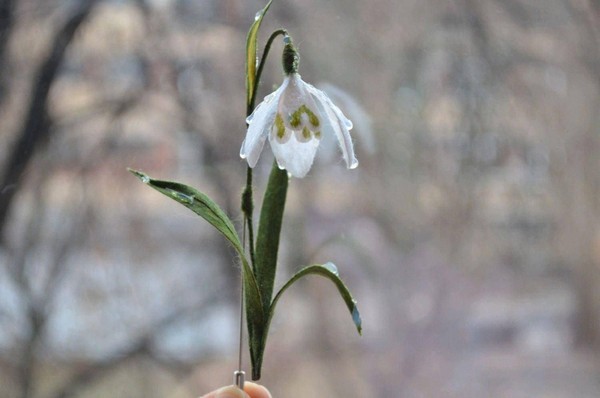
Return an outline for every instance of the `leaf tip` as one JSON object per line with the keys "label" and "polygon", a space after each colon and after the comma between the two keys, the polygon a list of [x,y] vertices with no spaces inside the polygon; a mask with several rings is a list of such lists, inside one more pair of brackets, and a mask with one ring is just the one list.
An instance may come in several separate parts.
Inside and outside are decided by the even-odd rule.
{"label": "leaf tip", "polygon": [[148,184],[150,181],[150,177],[144,173],[130,168],[127,168],[128,171],[140,179],[143,183]]}
{"label": "leaf tip", "polygon": [[358,309],[356,301],[353,300],[352,317],[354,323],[357,329],[358,333],[362,336],[362,321],[359,310]]}

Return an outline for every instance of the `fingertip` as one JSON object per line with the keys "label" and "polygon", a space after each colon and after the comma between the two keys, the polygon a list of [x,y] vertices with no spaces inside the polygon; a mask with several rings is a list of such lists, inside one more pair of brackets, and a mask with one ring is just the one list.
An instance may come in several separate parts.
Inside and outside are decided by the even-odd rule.
{"label": "fingertip", "polygon": [[228,386],[219,389],[208,394],[200,398],[248,398],[248,396],[236,386]]}
{"label": "fingertip", "polygon": [[251,398],[272,398],[271,394],[270,393],[265,387],[255,383],[250,382],[246,382],[244,385],[244,390],[250,397]]}

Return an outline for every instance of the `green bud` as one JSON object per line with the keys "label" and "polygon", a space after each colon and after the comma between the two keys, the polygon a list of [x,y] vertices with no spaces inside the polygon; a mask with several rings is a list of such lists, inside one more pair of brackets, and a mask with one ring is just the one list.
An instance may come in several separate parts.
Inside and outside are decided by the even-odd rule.
{"label": "green bud", "polygon": [[297,73],[298,69],[299,61],[299,55],[294,46],[292,40],[290,36],[285,36],[284,39],[285,46],[283,52],[282,60],[284,72],[287,75],[294,73]]}

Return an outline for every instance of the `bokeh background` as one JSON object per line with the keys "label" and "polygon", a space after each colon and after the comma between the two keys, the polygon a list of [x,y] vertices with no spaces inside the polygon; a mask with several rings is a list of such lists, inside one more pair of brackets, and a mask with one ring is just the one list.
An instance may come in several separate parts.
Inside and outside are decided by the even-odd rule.
{"label": "bokeh background", "polygon": [[[355,123],[354,136],[360,168],[347,172],[333,143],[325,143],[308,178],[291,181],[277,285],[302,265],[332,260],[360,303],[365,337],[358,338],[344,304],[329,281],[311,277],[293,287],[281,303],[269,338],[262,380],[278,398],[295,397],[507,397],[600,397],[600,3],[595,0],[275,0],[261,30],[260,43],[275,29],[286,26],[300,49],[302,78],[327,89]],[[264,0],[1,0],[0,7],[0,398],[132,397],[192,398],[230,382],[236,366],[239,269],[232,251],[215,231],[187,210],[140,183],[125,170],[130,166],[162,179],[175,179],[197,187],[212,196],[240,224],[239,200],[247,166],[237,155],[245,132],[244,48],[247,30]],[[274,45],[259,92],[261,98],[281,81],[280,42]],[[258,204],[272,160],[267,147],[254,175]]]}

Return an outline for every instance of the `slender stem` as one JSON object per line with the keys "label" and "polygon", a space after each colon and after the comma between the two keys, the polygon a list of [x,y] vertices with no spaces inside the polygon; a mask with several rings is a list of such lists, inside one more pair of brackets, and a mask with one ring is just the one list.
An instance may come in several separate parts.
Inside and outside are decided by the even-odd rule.
{"label": "slender stem", "polygon": [[276,37],[280,35],[288,35],[287,30],[283,29],[278,29],[272,33],[267,42],[256,73],[255,85],[254,85],[250,100],[248,103],[247,115],[250,115],[254,109],[255,105],[257,91],[264,66],[271,46]]}
{"label": "slender stem", "polygon": [[244,284],[242,279],[241,283],[241,287],[240,292],[241,292],[240,303],[240,313],[239,326],[240,324],[239,331],[239,340],[238,363],[238,370],[242,369],[243,336],[244,322]]}
{"label": "slender stem", "polygon": [[[245,224],[248,229],[248,244],[250,256],[250,260],[254,271],[255,261],[254,235],[253,224],[253,215],[252,182],[253,173],[252,168],[248,167],[247,172],[246,186],[244,190],[242,201],[242,208],[245,218]],[[289,35],[286,29],[278,29],[272,33],[267,42],[256,73],[255,85],[251,94],[251,98],[248,102],[247,115],[248,116],[254,111],[256,99],[257,91],[266,60],[273,42],[279,35]]]}
{"label": "slender stem", "polygon": [[[238,371],[242,371],[243,343],[244,316],[244,302],[245,304],[244,295],[244,279],[243,275],[244,273],[242,266],[242,277],[240,281],[240,307],[239,330],[239,340],[238,363]],[[246,238],[246,228],[244,225],[242,233],[242,247],[244,247]],[[246,224],[246,217],[243,223]]]}
{"label": "slender stem", "polygon": [[[246,185],[242,195],[242,210],[244,214],[244,218],[242,236],[242,246],[245,251],[246,245],[246,231],[248,231],[248,249],[253,270],[256,274],[255,261],[255,250],[253,224],[253,200],[252,183],[253,175],[252,168],[247,167],[247,172]],[[272,33],[267,42],[256,73],[255,83],[251,95],[248,102],[246,116],[248,116],[254,111],[257,91],[264,66],[271,46],[275,38],[280,35],[288,35],[286,29],[279,29]],[[243,339],[243,326],[245,302],[244,285],[244,271],[242,271],[242,278],[240,292],[240,321],[239,344],[238,367],[238,372],[236,372],[236,376],[241,373],[242,365]],[[239,387],[243,389],[243,383]]]}
{"label": "slender stem", "polygon": [[[244,268],[243,265],[241,269],[240,290],[240,306],[239,329],[238,365],[237,370],[234,373],[234,383],[239,389],[244,390],[245,374],[242,370],[243,354],[243,340],[244,318],[245,299],[244,278]],[[242,247],[245,247],[246,233],[246,219],[244,216],[244,221],[242,233]]]}
{"label": "slender stem", "polygon": [[248,230],[248,244],[251,264],[254,270],[255,258],[254,236],[253,225],[253,214],[252,183],[253,175],[252,168],[247,167],[247,175],[245,191],[243,200],[248,201],[247,206],[242,205],[245,213],[244,215],[246,219],[245,223],[246,223]]}

